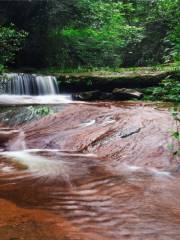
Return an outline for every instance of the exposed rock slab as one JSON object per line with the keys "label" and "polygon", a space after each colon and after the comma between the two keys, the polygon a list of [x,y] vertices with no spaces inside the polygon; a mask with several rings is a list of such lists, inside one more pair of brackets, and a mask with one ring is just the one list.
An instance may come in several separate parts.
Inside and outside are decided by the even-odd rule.
{"label": "exposed rock slab", "polygon": [[[168,239],[179,240],[180,234],[180,192],[178,159],[173,158],[167,148],[167,143],[171,141],[171,134],[169,130],[173,128],[173,121],[169,112],[165,109],[159,109],[154,106],[143,103],[116,102],[112,103],[77,104],[69,106],[61,112],[18,127],[24,134],[27,149],[22,151],[22,147],[17,145],[13,152],[0,152],[0,239],[7,240],[14,238],[33,240],[128,240],[157,240]],[[10,143],[7,138],[7,147],[11,148],[13,142],[21,140],[13,136]],[[26,167],[22,168],[23,163]]]}
{"label": "exposed rock slab", "polygon": [[[101,157],[112,158],[122,162],[158,167],[168,167],[171,163],[171,155],[166,145],[171,141],[171,134],[169,130],[173,128],[172,118],[169,112],[165,110],[159,110],[151,106],[147,106],[142,103],[136,103],[118,102],[115,104],[110,103],[84,104],[80,104],[67,108],[62,112],[52,116],[43,119],[38,122],[25,125],[22,130],[25,131],[27,145],[31,148],[56,148],[63,151],[86,152],[94,153]],[[129,137],[121,138],[119,132],[124,133],[123,136],[132,135]],[[133,126],[136,126],[135,130],[131,131]],[[88,123],[93,121],[93,124],[86,124]],[[135,134],[131,134],[134,132],[138,132]]]}

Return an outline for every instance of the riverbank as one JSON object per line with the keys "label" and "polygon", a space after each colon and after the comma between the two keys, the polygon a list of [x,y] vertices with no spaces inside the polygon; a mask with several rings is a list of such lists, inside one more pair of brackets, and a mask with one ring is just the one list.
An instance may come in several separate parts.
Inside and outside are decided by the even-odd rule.
{"label": "riverbank", "polygon": [[165,78],[170,77],[175,79],[179,79],[180,69],[180,62],[175,63],[150,67],[118,68],[112,69],[108,68],[104,69],[66,69],[50,68],[45,70],[41,70],[39,73],[47,74],[51,74],[57,77],[59,83],[62,91],[68,91],[72,92],[83,91],[98,90],[109,91],[114,89],[112,88],[119,88],[126,87],[135,88],[140,87],[140,88],[152,86],[157,85]]}
{"label": "riverbank", "polygon": [[73,93],[73,98],[76,100],[90,101],[99,100],[136,100],[138,99],[143,100],[173,102],[180,102],[180,66],[177,62],[176,64],[165,65],[155,66],[157,67],[127,68],[106,70],[77,72],[78,71],[64,72],[57,73],[54,68],[52,73],[56,76],[61,92]]}

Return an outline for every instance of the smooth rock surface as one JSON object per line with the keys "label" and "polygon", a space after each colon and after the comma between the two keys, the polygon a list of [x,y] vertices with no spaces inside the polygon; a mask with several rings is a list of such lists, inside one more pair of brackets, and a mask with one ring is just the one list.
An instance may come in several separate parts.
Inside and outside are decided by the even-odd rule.
{"label": "smooth rock surface", "polygon": [[[13,137],[6,144],[6,151],[0,152],[0,239],[6,240],[13,239],[23,239],[34,240],[142,240],[180,240],[180,187],[179,183],[180,177],[178,170],[179,166],[179,160],[174,158],[167,148],[167,143],[173,143],[170,130],[175,127],[171,114],[167,110],[145,103],[116,102],[112,103],[81,103],[68,106],[60,112],[33,122],[15,127],[24,135]],[[25,143],[24,149],[18,143]]]}
{"label": "smooth rock surface", "polygon": [[140,99],[143,95],[142,93],[137,91],[133,89],[123,88],[114,88],[112,92],[115,99],[122,100],[129,100],[135,98]]}

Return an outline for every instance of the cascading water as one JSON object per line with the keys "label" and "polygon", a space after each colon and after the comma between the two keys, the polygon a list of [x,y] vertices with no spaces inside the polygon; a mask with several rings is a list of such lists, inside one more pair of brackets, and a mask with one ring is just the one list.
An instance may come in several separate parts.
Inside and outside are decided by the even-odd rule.
{"label": "cascading water", "polygon": [[14,73],[9,73],[11,74],[6,74],[5,77],[7,78],[7,82],[5,91],[7,94],[20,95],[41,95],[58,94],[59,92],[57,81],[55,77],[51,76],[42,76],[34,74]]}
{"label": "cascading water", "polygon": [[7,73],[0,76],[0,105],[10,106],[13,105],[27,105],[46,104],[44,105],[51,104],[60,104],[69,103],[73,101],[71,95],[60,94],[58,85],[56,77],[52,76],[43,76],[35,74],[17,73]]}

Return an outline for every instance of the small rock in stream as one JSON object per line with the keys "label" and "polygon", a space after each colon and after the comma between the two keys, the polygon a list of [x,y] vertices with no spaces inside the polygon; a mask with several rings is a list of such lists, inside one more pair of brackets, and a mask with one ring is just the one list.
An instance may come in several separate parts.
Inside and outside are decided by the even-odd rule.
{"label": "small rock in stream", "polygon": [[121,138],[125,138],[134,134],[140,132],[141,128],[139,127],[131,126],[133,127],[122,129],[119,134],[119,135]]}
{"label": "small rock in stream", "polygon": [[81,92],[73,94],[73,99],[76,100],[88,101],[99,100],[130,100],[136,98],[136,99],[140,99],[143,95],[142,93],[137,91],[133,89],[123,88],[116,88],[111,92],[105,92],[98,90]]}
{"label": "small rock in stream", "polygon": [[129,100],[135,98],[140,99],[143,95],[142,93],[137,91],[133,89],[123,88],[115,88],[112,92],[114,97],[116,98],[114,99],[123,100]]}

